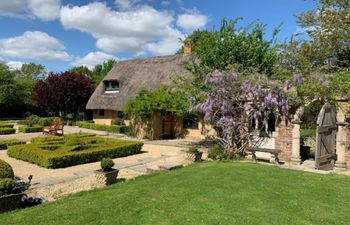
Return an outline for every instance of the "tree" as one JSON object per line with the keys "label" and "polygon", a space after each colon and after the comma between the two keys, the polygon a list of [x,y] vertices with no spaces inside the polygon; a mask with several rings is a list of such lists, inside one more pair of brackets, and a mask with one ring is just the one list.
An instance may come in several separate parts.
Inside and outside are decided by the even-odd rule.
{"label": "tree", "polygon": [[[310,39],[295,40],[293,37],[291,42],[284,45],[283,50],[287,53],[286,57],[282,57],[283,63],[285,65],[291,65],[292,69],[297,69],[302,72],[307,73],[314,71],[334,72],[341,70],[349,70],[350,66],[350,10],[350,2],[347,0],[316,0],[317,5],[315,9],[302,13],[296,17],[298,23],[306,32],[309,35]],[[293,68],[293,64],[298,66]]]}
{"label": "tree", "polygon": [[23,64],[20,69],[20,76],[30,79],[35,80],[40,80],[45,78],[47,74],[47,71],[44,65],[32,63],[26,63],[28,64]]}
{"label": "tree", "polygon": [[81,74],[68,72],[62,73],[50,73],[46,80],[38,81],[35,87],[35,98],[37,105],[45,109],[49,112],[51,112],[62,115],[73,114],[75,119],[77,115],[81,109],[85,109],[85,106],[91,95],[94,89],[91,81],[85,76]]}
{"label": "tree", "polygon": [[88,67],[84,66],[77,66],[75,67],[71,67],[73,68],[69,69],[69,72],[74,73],[78,73],[82,74],[86,76],[90,79],[93,80],[92,77],[92,72]]}
{"label": "tree", "polygon": [[101,64],[95,65],[94,69],[92,71],[91,79],[93,80],[96,86],[100,83],[103,79],[113,67],[116,62],[115,60],[111,59],[106,61]]}

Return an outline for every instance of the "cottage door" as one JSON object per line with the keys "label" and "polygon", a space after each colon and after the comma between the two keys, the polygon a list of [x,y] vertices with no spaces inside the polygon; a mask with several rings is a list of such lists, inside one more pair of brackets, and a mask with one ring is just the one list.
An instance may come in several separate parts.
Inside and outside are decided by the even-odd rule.
{"label": "cottage door", "polygon": [[334,163],[337,159],[336,150],[336,132],[337,128],[336,121],[336,113],[334,108],[330,103],[326,103],[322,108],[318,116],[317,122],[316,141],[315,164],[316,169],[320,169],[327,170],[333,169]]}
{"label": "cottage door", "polygon": [[162,138],[165,139],[170,139],[174,138],[174,117],[173,113],[169,112],[166,112],[163,118],[163,131]]}

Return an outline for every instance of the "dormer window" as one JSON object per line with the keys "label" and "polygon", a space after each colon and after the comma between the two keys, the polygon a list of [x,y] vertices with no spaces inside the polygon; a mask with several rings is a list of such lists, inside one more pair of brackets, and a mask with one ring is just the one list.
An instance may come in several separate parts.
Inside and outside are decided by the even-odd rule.
{"label": "dormer window", "polygon": [[104,80],[105,93],[118,93],[119,91],[119,81],[115,80],[106,80],[105,82]]}

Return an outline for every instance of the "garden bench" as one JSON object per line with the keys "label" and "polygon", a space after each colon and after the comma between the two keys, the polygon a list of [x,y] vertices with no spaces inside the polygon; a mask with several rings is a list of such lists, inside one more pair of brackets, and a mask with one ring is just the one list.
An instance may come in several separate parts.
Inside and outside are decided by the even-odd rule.
{"label": "garden bench", "polygon": [[252,147],[247,149],[248,153],[248,158],[250,155],[251,159],[253,159],[255,161],[258,159],[256,158],[262,159],[266,159],[266,158],[257,157],[256,152],[270,153],[270,155],[269,159],[267,159],[271,163],[278,164],[279,162],[278,154],[282,151],[278,149],[262,148]]}
{"label": "garden bench", "polygon": [[63,130],[64,126],[63,122],[59,119],[55,119],[50,126],[44,126],[42,131],[44,135],[45,134],[59,135],[63,135],[64,134]]}

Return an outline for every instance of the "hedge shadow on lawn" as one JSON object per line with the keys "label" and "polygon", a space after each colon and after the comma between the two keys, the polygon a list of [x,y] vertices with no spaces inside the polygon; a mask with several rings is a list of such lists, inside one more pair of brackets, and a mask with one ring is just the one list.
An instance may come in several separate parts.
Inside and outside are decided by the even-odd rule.
{"label": "hedge shadow on lawn", "polygon": [[33,163],[46,168],[62,168],[87,163],[99,161],[105,158],[114,158],[127,156],[141,153],[141,149],[143,145],[143,142],[120,140],[98,137],[85,133],[79,133],[63,136],[65,137],[55,137],[51,136],[45,137],[33,138],[30,144],[10,146],[8,148],[7,154],[11,157]]}

